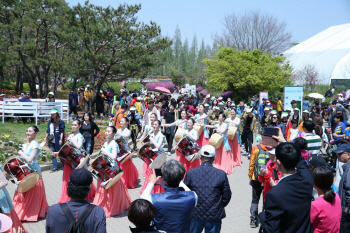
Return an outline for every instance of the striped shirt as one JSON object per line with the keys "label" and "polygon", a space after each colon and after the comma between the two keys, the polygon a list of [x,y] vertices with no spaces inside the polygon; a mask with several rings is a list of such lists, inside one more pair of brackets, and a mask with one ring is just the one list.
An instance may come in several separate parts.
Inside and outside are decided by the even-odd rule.
{"label": "striped shirt", "polygon": [[318,153],[322,145],[322,141],[320,137],[317,135],[313,133],[306,133],[304,137],[303,138],[307,140],[307,145],[308,149],[307,150],[311,153],[311,157],[317,156]]}

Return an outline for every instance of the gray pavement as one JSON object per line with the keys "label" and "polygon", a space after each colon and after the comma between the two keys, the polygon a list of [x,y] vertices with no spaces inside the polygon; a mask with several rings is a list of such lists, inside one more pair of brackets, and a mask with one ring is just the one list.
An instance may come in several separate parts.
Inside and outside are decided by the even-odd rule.
{"label": "gray pavement", "polygon": [[[243,233],[258,232],[258,228],[252,229],[249,224],[251,193],[251,187],[248,183],[249,180],[247,175],[249,162],[246,157],[242,156],[243,163],[241,167],[234,167],[234,174],[228,176],[232,192],[232,197],[229,205],[225,208],[226,212],[226,217],[222,223],[222,233],[245,232]],[[45,186],[47,199],[49,205],[55,204],[60,199],[62,180],[62,170],[54,173],[50,173],[47,171],[43,172],[43,178]],[[107,232],[121,232],[125,233],[130,232],[129,226],[134,227],[128,220],[127,215],[127,210],[121,215],[112,217],[107,219]],[[31,233],[41,233],[45,232],[45,219],[36,222],[24,223],[25,228]],[[139,188],[128,190],[132,200],[134,200],[140,197],[139,192],[144,181],[144,179],[141,175],[139,181]],[[137,158],[133,158],[134,163],[142,175],[142,161]],[[7,188],[12,198],[15,191],[14,190],[12,185],[8,185]],[[167,157],[174,159],[174,155]],[[241,152],[244,152],[243,147]],[[261,210],[261,204],[259,210]]]}

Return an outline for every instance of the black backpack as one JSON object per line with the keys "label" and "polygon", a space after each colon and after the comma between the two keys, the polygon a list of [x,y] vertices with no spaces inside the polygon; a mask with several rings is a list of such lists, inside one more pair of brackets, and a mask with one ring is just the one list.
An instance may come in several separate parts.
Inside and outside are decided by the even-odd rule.
{"label": "black backpack", "polygon": [[85,210],[81,216],[78,221],[76,221],[67,204],[66,203],[63,203],[59,204],[69,223],[69,226],[66,232],[67,233],[84,233],[84,224],[86,220],[92,211],[95,207],[95,205],[91,204],[88,205]]}

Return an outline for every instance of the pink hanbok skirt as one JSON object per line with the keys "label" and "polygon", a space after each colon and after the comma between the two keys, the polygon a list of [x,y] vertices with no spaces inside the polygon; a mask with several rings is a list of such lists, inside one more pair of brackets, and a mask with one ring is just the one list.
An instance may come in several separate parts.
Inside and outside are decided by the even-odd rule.
{"label": "pink hanbok skirt", "polygon": [[225,171],[226,174],[233,174],[233,157],[231,152],[229,151],[225,151],[224,142],[217,150],[216,148],[216,153],[215,158],[213,164],[214,167],[222,170]]}
{"label": "pink hanbok skirt", "polygon": [[106,190],[102,185],[101,187],[101,179],[98,179],[97,184],[97,190],[93,203],[95,205],[97,205],[103,208],[106,215],[106,217],[110,217],[124,213],[125,210],[127,210],[131,202],[131,200],[130,196],[121,179],[114,184],[113,186]]}
{"label": "pink hanbok skirt", "polygon": [[18,228],[21,228],[23,231],[23,233],[28,233],[28,232],[24,227],[22,224],[22,223],[19,219],[15,211],[15,209],[12,209],[10,213],[5,213],[5,215],[6,215],[11,218],[11,219],[13,223],[10,229],[4,233],[13,233],[13,227],[18,233]]}
{"label": "pink hanbok skirt", "polygon": [[232,150],[227,152],[232,153],[233,159],[233,166],[241,166],[241,154],[240,145],[238,143],[237,138],[237,134],[233,140],[228,140],[229,144]]}
{"label": "pink hanbok skirt", "polygon": [[138,181],[139,173],[136,167],[131,160],[132,159],[129,159],[123,164],[118,163],[118,166],[122,169],[124,173],[122,177],[122,181],[127,189],[133,189],[137,187]]}
{"label": "pink hanbok skirt", "polygon": [[38,220],[38,218],[44,218],[49,208],[49,206],[47,202],[44,184],[42,178],[40,178],[37,184],[33,188],[28,191],[24,193],[20,193],[16,191],[15,192],[13,200],[14,209],[17,214],[18,218],[22,221],[30,221],[34,222]]}
{"label": "pink hanbok skirt", "polygon": [[185,155],[184,155],[176,150],[175,153],[175,160],[179,161],[180,162],[184,165],[185,169],[185,175],[186,175],[188,170],[194,168],[199,167],[200,165],[200,161],[199,157],[192,162],[192,163],[185,158]]}
{"label": "pink hanbok skirt", "polygon": [[[63,174],[62,181],[62,187],[61,196],[58,202],[59,203],[64,203],[70,200],[70,198],[68,195],[67,190],[67,186],[70,179],[70,174],[72,173],[73,169],[69,166],[66,164],[64,164]],[[95,196],[96,191],[96,187],[94,183],[92,183],[91,186],[90,191],[87,198],[87,201],[93,201]]]}
{"label": "pink hanbok skirt", "polygon": [[[143,192],[146,188],[148,184],[149,180],[149,176],[153,173],[152,169],[147,166],[146,174],[144,183],[141,190],[140,190],[139,194],[142,194]],[[153,189],[151,193],[152,194],[157,193],[161,193],[165,192],[164,187],[163,189],[163,185],[159,185],[161,184],[161,180],[160,179],[156,185],[155,184]]]}

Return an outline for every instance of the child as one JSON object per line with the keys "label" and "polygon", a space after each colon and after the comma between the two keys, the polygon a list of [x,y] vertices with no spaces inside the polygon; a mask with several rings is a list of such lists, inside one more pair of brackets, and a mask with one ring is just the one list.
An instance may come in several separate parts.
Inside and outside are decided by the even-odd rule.
{"label": "child", "polygon": [[287,140],[288,142],[292,142],[295,138],[297,138],[298,133],[299,135],[298,122],[294,119],[292,119],[291,122],[292,127],[290,128],[289,129],[287,135]]}
{"label": "child", "polygon": [[[347,127],[344,132],[345,134],[345,139],[350,139],[350,122],[348,125],[347,123]],[[349,118],[350,120],[350,115]]]}
{"label": "child", "polygon": [[109,125],[107,126],[113,126],[113,124],[114,114],[110,114],[109,117],[109,123],[108,121]]}
{"label": "child", "polygon": [[309,161],[311,157],[311,153],[308,151],[307,150],[307,140],[301,137],[300,138],[296,138],[294,141],[294,144],[298,146],[300,148],[301,152],[301,154],[308,164],[308,160]]}
{"label": "child", "polygon": [[265,152],[270,156],[270,160],[267,164],[266,169],[265,168],[261,168],[259,173],[258,180],[262,183],[264,188],[263,193],[263,199],[265,203],[265,197],[272,187],[276,185],[281,177],[281,171],[278,171],[276,165],[276,161],[275,148],[271,149],[273,150],[269,150]]}
{"label": "child", "polygon": [[311,202],[310,217],[310,221],[313,228],[314,232],[325,233],[334,233],[340,231],[340,225],[342,214],[341,201],[337,193],[334,192],[331,187],[333,183],[334,176],[330,170],[323,166],[321,167],[316,167],[313,171],[314,179],[314,187],[317,191],[319,196],[315,201]]}

